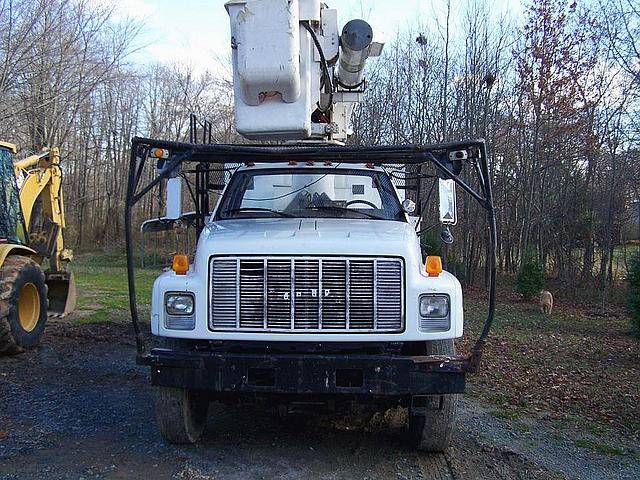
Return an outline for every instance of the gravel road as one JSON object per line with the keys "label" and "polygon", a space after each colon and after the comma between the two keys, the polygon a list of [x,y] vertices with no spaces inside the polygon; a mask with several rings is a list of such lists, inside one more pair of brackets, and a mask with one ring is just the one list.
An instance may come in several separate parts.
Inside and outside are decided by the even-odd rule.
{"label": "gravel road", "polygon": [[526,430],[492,416],[488,407],[466,396],[452,448],[444,455],[417,454],[403,445],[398,412],[370,421],[363,427],[355,419],[291,416],[283,418],[265,412],[230,408],[212,404],[207,429],[201,442],[197,446],[177,447],[164,444],[156,429],[152,408],[153,391],[149,385],[147,369],[134,365],[134,347],[129,341],[127,324],[72,326],[58,320],[49,325],[42,347],[18,356],[0,358],[0,479],[90,479],[152,478],[157,479],[432,479],[475,479],[640,478],[640,464],[633,456],[607,457],[576,447],[572,440],[543,421],[532,420]]}

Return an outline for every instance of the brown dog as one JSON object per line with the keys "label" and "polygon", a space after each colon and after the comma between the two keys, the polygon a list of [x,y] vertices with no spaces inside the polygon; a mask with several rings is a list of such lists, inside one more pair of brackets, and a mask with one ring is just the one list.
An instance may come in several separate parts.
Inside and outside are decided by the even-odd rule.
{"label": "brown dog", "polygon": [[541,312],[544,314],[551,315],[552,310],[553,306],[553,296],[549,291],[543,290],[540,293],[540,302]]}

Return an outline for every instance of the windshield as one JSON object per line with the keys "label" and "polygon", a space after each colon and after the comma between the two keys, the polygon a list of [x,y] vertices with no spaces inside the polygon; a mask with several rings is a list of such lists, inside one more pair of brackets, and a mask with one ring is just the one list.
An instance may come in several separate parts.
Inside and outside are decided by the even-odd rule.
{"label": "windshield", "polygon": [[261,218],[284,217],[307,218],[311,217],[350,218],[405,221],[399,201],[388,176],[383,172],[373,170],[313,168],[295,168],[291,169],[267,169],[245,170],[234,173],[216,214],[216,220],[239,218]]}
{"label": "windshield", "polygon": [[0,207],[0,239],[3,243],[7,241],[11,243],[26,243],[26,237],[23,216],[19,199],[19,194],[13,166],[12,155],[10,151],[0,147],[0,199],[2,199],[2,204]]}

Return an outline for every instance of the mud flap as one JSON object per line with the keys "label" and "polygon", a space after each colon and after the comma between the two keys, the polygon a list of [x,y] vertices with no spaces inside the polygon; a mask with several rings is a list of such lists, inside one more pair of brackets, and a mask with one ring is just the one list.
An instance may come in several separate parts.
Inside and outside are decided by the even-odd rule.
{"label": "mud flap", "polygon": [[46,282],[48,289],[48,297],[49,303],[48,310],[48,314],[54,316],[64,316],[74,311],[76,306],[76,288],[74,276],[72,272],[61,272],[57,273],[48,273],[46,276]]}

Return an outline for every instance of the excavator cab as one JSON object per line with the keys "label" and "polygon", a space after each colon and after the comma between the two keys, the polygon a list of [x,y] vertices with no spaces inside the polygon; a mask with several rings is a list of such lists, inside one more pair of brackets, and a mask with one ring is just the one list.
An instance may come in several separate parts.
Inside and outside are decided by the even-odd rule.
{"label": "excavator cab", "polygon": [[0,243],[12,243],[25,244],[27,241],[26,229],[20,203],[19,192],[13,168],[12,158],[15,151],[15,146],[4,142],[0,142],[0,197],[3,201],[0,205]]}

